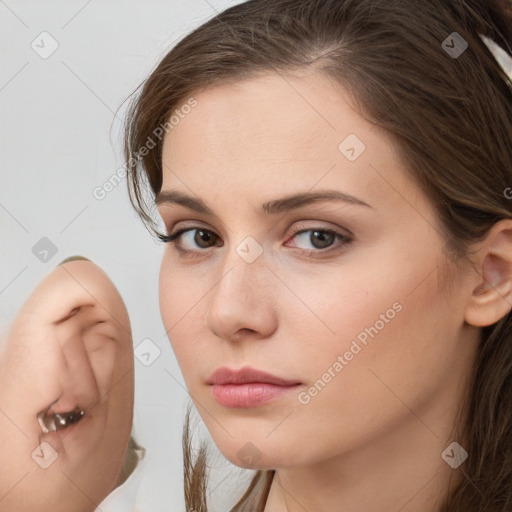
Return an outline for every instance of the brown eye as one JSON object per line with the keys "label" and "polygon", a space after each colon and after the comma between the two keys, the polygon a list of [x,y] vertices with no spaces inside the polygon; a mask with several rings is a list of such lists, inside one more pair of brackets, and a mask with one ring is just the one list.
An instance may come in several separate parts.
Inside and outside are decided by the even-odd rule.
{"label": "brown eye", "polygon": [[204,248],[208,248],[211,241],[215,239],[216,234],[215,236],[212,232],[202,229],[195,229],[196,233],[194,237],[194,243],[195,243],[200,247]]}
{"label": "brown eye", "polygon": [[[183,256],[190,257],[200,256],[207,253],[209,248],[220,245],[215,243],[219,238],[214,232],[200,227],[191,227],[178,230],[168,235],[159,235],[160,240],[166,243],[171,243],[175,244],[176,248]],[[296,228],[292,233],[292,239],[301,239],[309,243],[312,249],[304,249],[298,248],[300,252],[306,255],[319,256],[339,250],[340,252],[354,240],[351,237],[335,230],[329,229],[307,229],[301,228]]]}
{"label": "brown eye", "polygon": [[178,230],[168,235],[159,235],[160,240],[166,243],[174,243],[178,251],[184,254],[187,253],[201,252],[200,249],[207,249],[213,246],[215,241],[218,237],[216,234],[209,230],[199,227],[192,227]]}
{"label": "brown eye", "polygon": [[[344,234],[334,230],[328,229],[306,229],[302,226],[295,229],[291,234],[294,241],[294,245],[304,254],[314,256],[320,256],[327,253],[333,252],[338,250],[342,250],[352,242],[352,238]],[[305,243],[309,244],[312,249],[307,248],[305,249],[301,248],[300,245]]]}

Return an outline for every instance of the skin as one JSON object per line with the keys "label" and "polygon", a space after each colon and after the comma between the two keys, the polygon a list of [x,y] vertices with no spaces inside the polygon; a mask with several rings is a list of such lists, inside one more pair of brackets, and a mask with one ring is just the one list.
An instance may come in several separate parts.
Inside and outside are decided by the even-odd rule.
{"label": "skin", "polygon": [[[56,268],[34,289],[16,316],[2,345],[0,364],[0,449],[2,456],[0,471],[0,509],[12,512],[70,512],[91,512],[115,486],[122,466],[131,430],[134,392],[132,341],[129,319],[124,303],[112,282],[98,266],[88,261],[70,261]],[[60,397],[60,401],[52,407],[55,412],[71,411],[78,403],[85,411],[83,418],[66,429],[43,434],[36,415]]]}
{"label": "skin", "polygon": [[[194,227],[212,232],[212,239],[200,238],[195,230],[182,235],[183,248],[195,252],[187,258],[171,242],[165,248],[160,275],[160,304],[162,317],[188,389],[216,445],[233,464],[254,469],[277,469],[264,512],[304,511],[331,512],[382,511],[431,512],[440,498],[463,475],[440,458],[443,451],[455,438],[451,433],[460,402],[467,397],[467,381],[480,337],[480,326],[493,324],[510,310],[510,221],[501,221],[477,247],[472,264],[451,265],[446,255],[438,221],[430,201],[411,180],[388,135],[356,113],[346,91],[314,71],[290,77],[268,73],[236,83],[217,85],[193,94],[199,104],[164,138],[162,191],[177,190],[203,200],[219,219],[170,202],[157,205],[168,232]],[[298,390],[274,402],[248,409],[220,406],[206,381],[217,367],[240,368],[247,365],[302,384]],[[397,302],[402,308],[307,405],[299,402],[298,395],[314,385],[364,329],[373,325]],[[354,195],[372,207],[326,200],[272,216],[259,212],[261,203],[299,192],[332,189]],[[304,230],[333,229],[354,237],[348,246],[335,239],[325,245],[311,231],[295,236],[290,231],[297,226]],[[367,147],[355,161],[349,161],[337,147],[348,134],[355,134]],[[247,236],[253,237],[264,252],[249,264],[235,250]],[[237,454],[250,441],[260,457],[249,467]],[[301,250],[317,251],[314,255],[300,254]]]}

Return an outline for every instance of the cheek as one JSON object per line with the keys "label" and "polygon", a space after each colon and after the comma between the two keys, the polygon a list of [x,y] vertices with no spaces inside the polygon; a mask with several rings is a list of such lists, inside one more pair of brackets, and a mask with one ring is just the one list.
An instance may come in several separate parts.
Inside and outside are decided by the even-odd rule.
{"label": "cheek", "polygon": [[168,335],[171,339],[175,331],[181,327],[180,323],[187,322],[187,316],[195,314],[192,308],[194,294],[196,303],[199,299],[194,288],[197,286],[196,280],[190,280],[188,271],[180,272],[167,253],[170,247],[166,247],[160,270],[159,279],[159,298],[160,312]]}
{"label": "cheek", "polygon": [[[181,269],[170,261],[166,262],[164,257],[159,279],[159,299],[161,316],[170,342],[188,387],[194,385],[190,378],[197,368],[197,358],[200,353],[202,362],[209,353],[204,351],[204,347],[211,346],[212,333],[206,333],[205,318],[205,302],[207,298],[207,293],[214,284],[209,276],[199,277],[196,272],[185,269]],[[204,345],[200,345],[202,339]]]}
{"label": "cheek", "polygon": [[[337,337],[323,337],[313,344],[303,343],[304,352],[296,357],[304,374],[309,377],[309,387],[298,398],[301,405],[287,421],[289,429],[282,432],[282,442],[289,435],[302,430],[301,425],[308,425],[308,429],[317,433],[318,446],[314,452],[319,456],[327,455],[334,445],[341,451],[364,443],[410,418],[412,410],[419,413],[443,391],[461,357],[456,341],[457,323],[453,313],[438,291],[436,270],[418,286],[414,286],[421,280],[412,273],[402,281],[393,278],[377,280],[371,291],[356,294],[352,301],[346,296],[337,302],[337,310],[328,315],[328,307],[323,311],[325,320],[337,333]],[[301,325],[295,327],[300,332]]]}

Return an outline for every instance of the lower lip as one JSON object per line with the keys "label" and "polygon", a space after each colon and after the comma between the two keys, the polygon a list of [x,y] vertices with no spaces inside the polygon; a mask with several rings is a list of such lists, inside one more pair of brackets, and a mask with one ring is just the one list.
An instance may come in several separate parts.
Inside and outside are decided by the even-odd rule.
{"label": "lower lip", "polygon": [[227,407],[249,408],[267,403],[283,397],[301,385],[299,384],[287,386],[283,386],[265,383],[248,383],[244,384],[228,384],[222,385],[216,384],[212,386],[214,396],[218,403]]}

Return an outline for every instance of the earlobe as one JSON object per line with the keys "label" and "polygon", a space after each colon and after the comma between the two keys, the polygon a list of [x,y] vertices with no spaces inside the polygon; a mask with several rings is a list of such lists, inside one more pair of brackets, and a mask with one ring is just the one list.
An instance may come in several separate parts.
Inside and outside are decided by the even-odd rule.
{"label": "earlobe", "polygon": [[465,315],[466,322],[474,326],[483,327],[494,324],[512,310],[512,220],[504,219],[496,224],[489,233],[477,254],[477,264],[476,268],[477,274],[475,280],[477,284],[473,289],[466,308]]}

